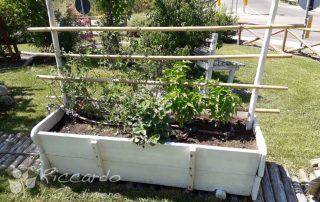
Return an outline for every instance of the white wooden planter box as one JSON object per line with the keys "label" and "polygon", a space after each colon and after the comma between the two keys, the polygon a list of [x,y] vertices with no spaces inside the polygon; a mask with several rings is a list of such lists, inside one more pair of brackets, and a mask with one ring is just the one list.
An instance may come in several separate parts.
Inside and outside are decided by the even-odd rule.
{"label": "white wooden planter box", "polygon": [[80,173],[81,175],[92,174],[100,176],[105,175],[110,171],[109,175],[119,175],[123,181],[128,181],[161,185],[208,191],[213,191],[217,189],[223,190],[228,193],[247,196],[251,195],[253,200],[256,199],[262,176],[264,172],[266,156],[266,145],[259,126],[255,119],[254,130],[258,149],[254,150],[222,147],[169,142],[165,144],[161,144],[154,146],[147,146],[144,148],[133,143],[131,139],[126,138],[106,137],[48,132],[51,128],[59,122],[64,115],[64,111],[58,110],[47,117],[34,127],[31,133],[31,138],[39,148],[41,161],[41,175],[43,176],[45,170],[51,168],[57,168],[60,173],[66,173],[73,174]]}

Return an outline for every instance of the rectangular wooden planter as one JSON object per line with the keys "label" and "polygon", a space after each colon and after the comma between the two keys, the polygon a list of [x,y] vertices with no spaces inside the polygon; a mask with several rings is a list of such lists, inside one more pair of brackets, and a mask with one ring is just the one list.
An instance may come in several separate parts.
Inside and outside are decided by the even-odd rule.
{"label": "rectangular wooden planter", "polygon": [[80,173],[81,175],[92,174],[100,176],[105,175],[109,172],[110,176],[115,175],[119,175],[123,181],[128,181],[161,185],[208,191],[213,191],[217,189],[223,190],[231,194],[242,195],[247,196],[251,195],[253,200],[256,199],[261,179],[263,175],[264,171],[266,156],[266,145],[259,126],[255,119],[254,128],[258,149],[254,150],[190,144],[169,142],[164,144],[159,144],[155,146],[147,146],[144,148],[133,143],[131,139],[125,138],[93,136],[94,135],[83,135],[47,132],[59,122],[64,115],[63,109],[52,113],[33,128],[31,134],[31,138],[38,147],[40,152],[41,164],[41,176],[43,176],[46,169],[57,168],[60,173],[64,173],[75,174]]}

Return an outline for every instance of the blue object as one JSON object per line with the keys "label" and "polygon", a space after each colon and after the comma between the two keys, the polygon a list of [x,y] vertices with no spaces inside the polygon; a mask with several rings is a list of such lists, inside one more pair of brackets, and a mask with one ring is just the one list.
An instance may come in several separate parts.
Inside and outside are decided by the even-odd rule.
{"label": "blue object", "polygon": [[88,0],[76,0],[75,2],[75,6],[77,11],[84,15],[89,13],[91,8],[90,3]]}

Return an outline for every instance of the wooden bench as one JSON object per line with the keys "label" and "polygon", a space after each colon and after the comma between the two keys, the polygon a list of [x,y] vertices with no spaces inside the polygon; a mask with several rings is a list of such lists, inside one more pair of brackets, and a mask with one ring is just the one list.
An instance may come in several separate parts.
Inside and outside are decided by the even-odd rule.
{"label": "wooden bench", "polygon": [[[243,64],[238,62],[222,60],[223,59],[219,59],[215,60],[211,60],[205,61],[199,60],[195,63],[206,70],[206,80],[208,80],[212,79],[212,72],[222,70],[229,71],[229,74],[227,82],[229,83],[233,83],[234,78],[236,70],[240,68],[246,66]],[[218,39],[218,35],[217,33],[213,33],[211,39],[207,39],[206,42],[210,43],[209,49],[208,47],[203,47],[194,49],[193,54],[194,55],[214,55],[215,53]]]}

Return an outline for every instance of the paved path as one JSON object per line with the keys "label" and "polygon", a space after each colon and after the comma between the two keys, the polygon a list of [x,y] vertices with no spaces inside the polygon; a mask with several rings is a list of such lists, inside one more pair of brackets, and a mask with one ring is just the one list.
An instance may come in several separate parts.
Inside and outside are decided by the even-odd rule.
{"label": "paved path", "polygon": [[0,170],[5,171],[10,174],[16,169],[20,170],[23,174],[28,168],[33,167],[34,169],[38,169],[40,162],[38,150],[35,144],[34,144],[29,136],[24,136],[21,134],[8,134],[0,132]]}
{"label": "paved path", "polygon": [[[249,0],[249,3],[245,13],[243,11],[243,1],[239,0],[238,3],[237,15],[239,16],[239,20],[245,22],[249,22],[263,24],[267,23],[271,0]],[[305,11],[298,6],[289,5],[284,3],[279,2],[279,5],[275,23],[282,24],[304,24]],[[320,10],[319,8],[315,10],[308,13],[314,16],[312,28],[320,29]],[[230,12],[232,7],[232,2],[234,2],[233,7],[233,12],[235,15],[236,9],[236,0],[222,0],[222,3]],[[306,40],[311,43],[320,42],[320,33],[311,33],[310,39]],[[289,35],[288,42],[289,40],[288,46],[299,46],[300,43],[295,39]],[[272,37],[272,41],[277,41],[278,45],[283,38],[283,34],[278,35]],[[243,36],[252,38],[254,36],[248,32],[244,32]],[[302,32],[298,30],[293,31],[299,36],[301,36]],[[264,32],[262,29],[256,32],[263,36]]]}

